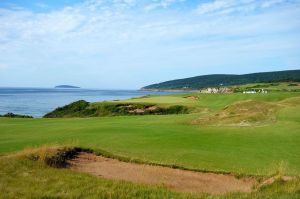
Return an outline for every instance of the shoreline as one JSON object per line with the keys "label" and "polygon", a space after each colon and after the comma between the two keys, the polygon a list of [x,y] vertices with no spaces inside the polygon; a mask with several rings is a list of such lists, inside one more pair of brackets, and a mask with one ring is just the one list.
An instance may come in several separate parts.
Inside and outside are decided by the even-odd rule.
{"label": "shoreline", "polygon": [[140,89],[140,91],[144,91],[155,92],[173,92],[175,93],[182,92],[180,93],[185,92],[189,92],[187,93],[194,92],[200,92],[200,90],[187,90],[173,89],[175,90],[169,89]]}

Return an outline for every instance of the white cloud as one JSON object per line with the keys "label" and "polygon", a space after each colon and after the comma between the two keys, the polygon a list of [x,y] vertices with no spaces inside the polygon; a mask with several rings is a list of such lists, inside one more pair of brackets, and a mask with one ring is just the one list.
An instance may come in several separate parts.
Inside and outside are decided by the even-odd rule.
{"label": "white cloud", "polygon": [[285,1],[287,0],[258,0],[260,1],[254,0],[215,0],[208,2],[199,4],[197,8],[197,12],[200,14],[216,14],[216,13],[220,14],[241,13],[248,13],[255,10],[264,9],[269,8],[276,5],[285,3],[286,4],[296,4],[300,2],[297,0]]}
{"label": "white cloud", "polygon": [[173,4],[180,3],[184,2],[186,0],[162,0],[158,1],[154,1],[150,3],[145,5],[144,8],[145,11],[149,11],[154,10],[158,8],[167,8]]}
{"label": "white cloud", "polygon": [[234,5],[236,5],[236,1],[234,0],[217,0],[215,1],[202,4],[199,5],[198,10],[199,14],[204,14],[213,12],[218,11],[222,9],[228,8]]}
{"label": "white cloud", "polygon": [[[117,81],[112,81],[111,73],[128,82],[128,87],[141,86],[151,82],[171,78],[166,75],[182,75],[182,70],[188,75],[198,74],[202,67],[241,64],[252,63],[254,59],[263,60],[265,56],[286,59],[288,53],[293,53],[300,49],[298,45],[300,28],[299,18],[300,10],[299,4],[270,3],[271,0],[258,1],[248,0],[235,1],[231,0],[221,0],[199,5],[197,9],[198,13],[193,12],[196,8],[183,11],[179,9],[175,11],[170,8],[183,0],[160,0],[141,3],[141,1],[127,0],[111,0],[109,5],[107,1],[95,0],[90,0],[83,3],[57,10],[44,13],[37,13],[24,9],[13,10],[9,9],[0,9],[0,62],[8,66],[5,71],[11,71],[11,75],[17,73],[38,77],[43,81],[53,78],[59,73],[62,79],[83,76],[89,74],[89,84],[105,85],[105,82],[110,82],[111,86],[117,88],[125,85]],[[158,4],[156,12],[145,11],[145,6]],[[277,7],[281,11],[264,8],[262,2],[269,2],[269,7]],[[10,81],[7,75],[0,74],[1,81]],[[237,12],[247,12],[247,15],[233,16]],[[154,71],[163,71],[157,75]],[[234,64],[233,57],[238,57]],[[142,78],[131,78],[135,75]],[[154,74],[151,78],[146,74]],[[254,12],[258,8],[261,12]],[[242,62],[239,58],[243,58]]]}

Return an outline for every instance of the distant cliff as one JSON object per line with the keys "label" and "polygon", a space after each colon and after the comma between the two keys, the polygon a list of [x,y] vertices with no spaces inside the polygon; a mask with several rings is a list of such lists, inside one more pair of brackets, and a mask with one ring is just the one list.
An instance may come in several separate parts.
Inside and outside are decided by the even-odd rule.
{"label": "distant cliff", "polygon": [[252,83],[260,83],[283,82],[300,82],[300,70],[285,70],[287,71],[266,72],[247,74],[242,75],[226,74],[218,74],[198,76],[189,78],[173,80],[155,84],[150,85],[142,88],[144,90],[197,90],[210,87],[218,87],[222,86],[223,87],[235,85],[240,85]]}

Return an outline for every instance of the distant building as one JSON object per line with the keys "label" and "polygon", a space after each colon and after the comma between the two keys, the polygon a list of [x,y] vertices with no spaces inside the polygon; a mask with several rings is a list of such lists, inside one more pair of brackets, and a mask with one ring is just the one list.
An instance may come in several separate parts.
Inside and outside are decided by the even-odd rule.
{"label": "distant building", "polygon": [[223,87],[219,87],[221,88],[209,88],[203,89],[199,92],[204,93],[233,93],[233,89],[231,88]]}
{"label": "distant building", "polygon": [[268,91],[263,89],[262,88],[261,93],[268,93]]}
{"label": "distant building", "polygon": [[257,91],[255,90],[247,91],[243,91],[244,94],[250,94],[261,93],[265,94],[269,92],[268,91],[263,89]]}
{"label": "distant building", "polygon": [[252,94],[256,93],[256,91],[243,91],[244,94]]}

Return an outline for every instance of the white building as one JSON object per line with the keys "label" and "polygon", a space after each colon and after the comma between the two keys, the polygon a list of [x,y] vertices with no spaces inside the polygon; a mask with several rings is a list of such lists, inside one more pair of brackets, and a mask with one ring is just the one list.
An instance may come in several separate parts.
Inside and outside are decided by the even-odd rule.
{"label": "white building", "polygon": [[248,91],[243,91],[244,94],[250,94],[261,93],[265,94],[269,92],[268,91],[263,89],[262,90],[254,91],[256,90]]}
{"label": "white building", "polygon": [[256,91],[243,91],[244,94],[252,94],[256,93]]}

